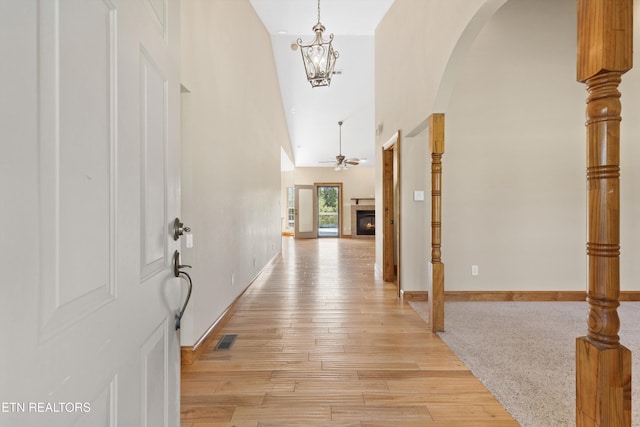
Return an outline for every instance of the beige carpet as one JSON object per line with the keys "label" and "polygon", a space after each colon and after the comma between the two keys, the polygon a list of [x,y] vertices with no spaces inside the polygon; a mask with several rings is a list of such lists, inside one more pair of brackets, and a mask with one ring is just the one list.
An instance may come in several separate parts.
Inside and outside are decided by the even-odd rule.
{"label": "beige carpet", "polygon": [[[445,332],[439,334],[443,340],[496,397],[523,427],[546,427],[575,426],[575,339],[586,334],[587,303],[561,302],[449,302],[445,304]],[[640,303],[623,302],[619,310],[621,321],[620,342],[631,350],[633,355],[632,381],[633,393],[633,426],[640,426]],[[410,302],[412,306],[426,322],[427,316],[427,302]]]}

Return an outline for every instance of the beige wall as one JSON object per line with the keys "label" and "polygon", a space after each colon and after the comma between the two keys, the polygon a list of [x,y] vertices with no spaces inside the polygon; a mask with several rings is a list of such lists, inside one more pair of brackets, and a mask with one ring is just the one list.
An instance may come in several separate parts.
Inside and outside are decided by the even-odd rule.
{"label": "beige wall", "polygon": [[[403,192],[402,281],[403,289],[426,290],[425,259],[430,242],[425,233],[407,232],[406,224],[420,224],[421,210],[411,206],[412,189],[405,184],[428,172],[428,160],[421,161],[405,147],[412,143],[427,144],[422,122],[432,112],[446,113],[443,189],[443,260],[446,266],[446,290],[585,290],[586,195],[585,176],[584,85],[575,82],[575,2],[571,0],[511,0],[495,13],[501,1],[452,2],[397,0],[376,31],[376,121],[385,125],[377,144],[382,144],[398,128],[405,136],[402,141]],[[637,73],[634,69],[623,77],[622,174],[621,287],[628,290],[638,289],[636,264],[640,242],[638,182],[636,170],[640,165],[633,142],[638,136],[637,118],[640,111]],[[427,16],[436,9],[440,12],[440,23]],[[479,265],[479,276],[471,276],[471,265]],[[443,26],[452,28],[435,36],[434,31]],[[377,264],[382,254],[377,250]],[[425,187],[431,186],[427,176]]]}
{"label": "beige wall", "polygon": [[[183,262],[193,265],[194,288],[191,303],[182,322],[181,337],[182,345],[193,345],[244,289],[252,279],[279,251],[281,246],[280,201],[280,176],[281,146],[291,153],[269,36],[247,0],[183,0],[181,4],[182,49],[181,72],[183,85],[191,92],[183,94],[182,113],[182,207],[184,223],[193,228],[194,249],[183,248]],[[247,46],[252,46],[250,57],[246,53]]]}
{"label": "beige wall", "polygon": [[[433,111],[444,81],[448,80],[444,77],[445,68],[451,74],[455,68],[456,48],[458,57],[479,27],[478,22],[506,0],[396,0],[378,27],[375,34],[375,61],[376,125],[383,129],[376,139],[376,210],[381,212],[381,168],[381,147],[397,130],[401,131],[401,189],[402,235],[400,240],[402,257],[400,271],[401,287],[406,290],[426,290],[426,270],[430,244],[430,235],[425,228],[430,222],[430,204],[426,201],[422,203],[413,201],[413,192],[424,187],[426,199],[430,198],[430,183],[427,179],[428,168],[426,146],[427,142],[426,131],[419,132],[425,120]],[[376,237],[376,266],[379,271],[382,264],[382,239],[379,233]],[[382,226],[380,214],[376,218],[378,230]]]}
{"label": "beige wall", "polygon": [[640,2],[634,0],[634,52],[633,63],[635,68],[623,75],[620,90],[622,94],[621,155],[621,207],[620,211],[621,219],[621,259],[620,263],[621,271],[621,289],[626,290],[640,290],[640,232],[640,148],[637,144],[640,140],[640,57],[638,47],[640,43],[640,30],[637,19],[640,15]]}
{"label": "beige wall", "polygon": [[345,171],[336,171],[332,168],[328,167],[308,168],[295,168],[295,174],[294,181],[296,185],[311,185],[317,183],[342,183],[343,192],[342,199],[342,230],[343,234],[351,235],[351,205],[354,203],[351,198],[370,197],[374,197],[375,181],[375,171],[373,167],[358,166],[352,167]]}
{"label": "beige wall", "polygon": [[[447,267],[447,288],[451,290],[581,290],[585,288],[585,202],[584,87],[575,82],[576,27],[575,4],[572,0],[543,0],[535,3],[519,0],[510,0],[493,17],[478,36],[464,61],[454,88],[447,114],[446,193],[443,208],[447,214],[443,226]],[[479,265],[479,276],[471,276],[471,265]]]}
{"label": "beige wall", "polygon": [[412,130],[430,114],[436,99],[444,73],[456,45],[466,28],[476,15],[489,7],[484,3],[495,4],[506,0],[395,0],[375,32],[375,72],[376,124],[383,124],[384,131],[378,136],[378,143],[384,143],[400,128],[406,134]]}
{"label": "beige wall", "polygon": [[[401,205],[401,228],[400,251],[401,255],[400,272],[401,287],[405,290],[426,290],[427,262],[430,258],[431,250],[431,190],[430,169],[427,133],[423,132],[417,136],[401,138],[400,144],[401,162],[401,172],[400,183],[402,192]],[[424,201],[415,200],[415,191],[423,192]]]}

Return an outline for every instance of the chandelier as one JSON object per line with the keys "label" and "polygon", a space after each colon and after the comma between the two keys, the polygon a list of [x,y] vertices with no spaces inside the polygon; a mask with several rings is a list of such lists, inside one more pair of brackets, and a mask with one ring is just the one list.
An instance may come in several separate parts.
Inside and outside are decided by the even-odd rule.
{"label": "chandelier", "polygon": [[328,40],[323,40],[323,33],[326,29],[320,22],[320,0],[318,0],[318,6],[317,10],[318,18],[318,22],[313,28],[315,35],[315,39],[309,44],[303,44],[302,39],[297,38],[297,44],[300,48],[302,57],[306,72],[307,78],[312,87],[329,86],[334,70],[336,60],[340,54],[332,47],[333,34],[330,34]]}

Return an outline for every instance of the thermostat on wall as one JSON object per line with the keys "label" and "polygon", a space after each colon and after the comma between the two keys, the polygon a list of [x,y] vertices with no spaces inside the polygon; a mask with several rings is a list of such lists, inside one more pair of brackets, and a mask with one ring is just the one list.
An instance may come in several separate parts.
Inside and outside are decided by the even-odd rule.
{"label": "thermostat on wall", "polygon": [[424,201],[424,191],[419,190],[415,190],[417,191],[414,191],[414,201]]}

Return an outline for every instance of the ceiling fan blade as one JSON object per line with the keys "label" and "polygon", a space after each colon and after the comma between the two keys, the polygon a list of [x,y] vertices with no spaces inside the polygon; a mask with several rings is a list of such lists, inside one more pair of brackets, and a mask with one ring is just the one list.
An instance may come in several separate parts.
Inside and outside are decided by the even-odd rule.
{"label": "ceiling fan blade", "polygon": [[345,163],[352,165],[358,165],[360,161],[358,158],[350,158],[345,160]]}

